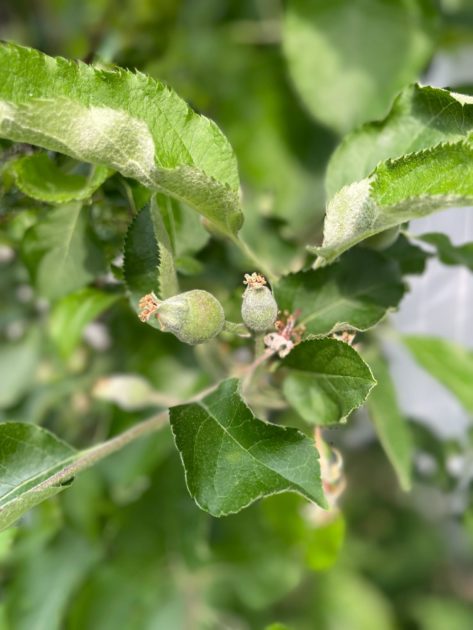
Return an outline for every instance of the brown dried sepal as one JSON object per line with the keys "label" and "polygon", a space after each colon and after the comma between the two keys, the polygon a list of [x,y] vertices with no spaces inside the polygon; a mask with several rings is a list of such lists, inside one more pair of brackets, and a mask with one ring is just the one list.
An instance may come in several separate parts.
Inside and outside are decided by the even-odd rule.
{"label": "brown dried sepal", "polygon": [[142,297],[139,301],[138,306],[140,310],[138,314],[139,318],[142,322],[148,322],[150,318],[153,314],[157,313],[160,303],[160,302],[154,293],[149,293]]}

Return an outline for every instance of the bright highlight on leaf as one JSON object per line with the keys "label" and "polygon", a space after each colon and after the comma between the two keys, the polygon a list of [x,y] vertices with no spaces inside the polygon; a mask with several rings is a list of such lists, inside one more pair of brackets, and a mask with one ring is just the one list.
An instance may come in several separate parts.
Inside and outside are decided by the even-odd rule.
{"label": "bright highlight on leaf", "polygon": [[52,58],[37,51],[11,44],[1,44],[0,49],[0,136],[18,142],[24,142],[63,153],[82,161],[104,166],[119,171],[122,175],[136,179],[147,187],[165,193],[190,205],[226,234],[235,235],[242,223],[242,214],[239,208],[239,181],[235,157],[229,143],[214,123],[192,111],[170,88],[140,73],[132,73],[121,69],[104,70],[59,58]]}
{"label": "bright highlight on leaf", "polygon": [[189,492],[200,507],[215,516],[223,516],[240,510],[262,497],[286,491],[294,491],[324,507],[325,503],[321,484],[318,455],[313,442],[297,430],[263,422],[255,417],[239,394],[237,378],[224,381],[214,392],[199,401],[171,408],[170,413],[172,431],[183,462]]}

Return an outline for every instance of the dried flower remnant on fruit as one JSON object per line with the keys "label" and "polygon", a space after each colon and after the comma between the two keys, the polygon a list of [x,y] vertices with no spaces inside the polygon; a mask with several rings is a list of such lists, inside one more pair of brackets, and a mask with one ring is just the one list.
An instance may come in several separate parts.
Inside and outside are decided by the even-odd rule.
{"label": "dried flower remnant on fruit", "polygon": [[343,342],[346,343],[351,346],[353,344],[356,334],[356,332],[347,330],[341,332],[333,333],[332,338]]}
{"label": "dried flower remnant on fruit", "polygon": [[278,319],[275,324],[276,332],[270,333],[265,336],[264,341],[267,348],[282,358],[286,357],[290,353],[294,346],[301,342],[303,333],[305,332],[305,325],[296,325],[297,318],[300,312],[296,311],[293,315],[285,310],[280,320]]}
{"label": "dried flower remnant on fruit", "polygon": [[155,314],[159,322],[162,331],[174,334],[180,341],[192,345],[196,345],[208,341],[219,334],[224,327],[225,319],[223,308],[218,300],[209,292],[201,290],[191,290],[161,301],[152,293],[144,296],[139,302],[140,313],[139,318],[144,322],[149,321],[150,317]]}
{"label": "dried flower remnant on fruit", "polygon": [[253,332],[264,332],[273,326],[277,317],[278,307],[275,299],[271,290],[266,286],[267,282],[264,276],[255,272],[252,274],[245,274],[244,284],[247,286],[243,295],[241,313],[244,324]]}

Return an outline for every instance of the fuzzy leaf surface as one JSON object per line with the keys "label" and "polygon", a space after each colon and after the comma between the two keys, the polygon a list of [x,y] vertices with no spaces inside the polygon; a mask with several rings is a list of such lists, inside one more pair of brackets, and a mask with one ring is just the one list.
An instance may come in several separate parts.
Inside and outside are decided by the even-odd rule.
{"label": "fuzzy leaf surface", "polygon": [[346,253],[335,265],[314,270],[300,272],[283,277],[275,286],[275,294],[280,310],[301,311],[297,322],[305,324],[308,335],[323,335],[348,328],[356,330],[366,330],[377,324],[389,311],[397,307],[405,291],[397,263],[387,259],[379,253],[365,249],[357,249]]}
{"label": "fuzzy leaf surface", "polygon": [[239,181],[235,157],[227,140],[215,124],[206,118],[195,113],[167,86],[144,75],[120,69],[105,70],[59,58],[53,58],[34,50],[7,43],[0,46],[0,136],[13,141],[24,142],[63,153],[79,160],[108,167],[137,180],[149,188],[169,195],[187,203],[216,225],[226,234],[235,235],[241,226],[242,220],[238,197]]}
{"label": "fuzzy leaf surface", "polygon": [[379,118],[385,114],[398,91],[417,77],[432,53],[435,28],[434,13],[429,2],[414,0],[359,0],[355,3],[351,0],[288,0],[284,31],[284,47],[291,77],[307,109],[320,121],[340,132],[345,132],[365,121]]}
{"label": "fuzzy leaf surface", "polygon": [[408,221],[426,216],[442,209],[473,204],[473,145],[461,141],[456,143],[438,145],[432,148],[379,164],[369,177],[345,187],[336,194],[328,204],[324,226],[323,246],[310,248],[324,263],[330,263],[346,250],[367,238]]}
{"label": "fuzzy leaf surface", "polygon": [[297,430],[267,423],[256,418],[247,406],[239,393],[237,379],[227,379],[217,389],[200,401],[171,408],[170,415],[172,432],[184,466],[189,492],[200,507],[214,516],[221,516],[239,511],[260,498],[285,491],[294,491],[322,506],[326,505],[321,484],[318,455],[312,441]]}
{"label": "fuzzy leaf surface", "polygon": [[282,362],[282,367],[289,368],[289,373],[283,384],[283,391],[287,400],[307,423],[318,425],[328,425],[346,421],[349,414],[364,403],[376,382],[368,366],[354,349],[346,343],[333,339],[317,339],[305,341],[297,345]]}
{"label": "fuzzy leaf surface", "polygon": [[42,489],[40,484],[75,459],[77,452],[70,446],[46,430],[35,425],[16,422],[0,423],[0,466],[2,473],[0,480],[0,530],[7,528],[23,514],[34,506],[62,490],[64,486],[58,485]]}

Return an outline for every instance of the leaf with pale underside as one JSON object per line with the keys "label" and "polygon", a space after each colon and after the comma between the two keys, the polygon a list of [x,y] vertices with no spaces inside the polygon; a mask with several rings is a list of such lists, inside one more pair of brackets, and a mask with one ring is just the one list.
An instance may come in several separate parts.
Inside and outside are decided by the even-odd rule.
{"label": "leaf with pale underside", "polygon": [[345,187],[334,196],[329,203],[326,212],[323,243],[320,247],[309,247],[310,251],[319,255],[321,263],[330,263],[345,251],[367,238],[408,221],[426,216],[442,209],[473,204],[473,146],[461,140],[460,142],[441,145],[379,164],[369,177]]}
{"label": "leaf with pale underside", "polygon": [[15,177],[17,187],[27,196],[44,202],[55,203],[65,203],[78,200],[85,200],[91,197],[94,193],[113,172],[105,166],[90,166],[88,175],[66,172],[58,167],[52,159],[43,153],[38,153],[21,158],[13,163],[11,170]]}
{"label": "leaf with pale underside", "polygon": [[321,484],[318,456],[313,441],[295,429],[270,424],[257,419],[246,405],[239,392],[237,379],[227,379],[213,392],[199,401],[171,408],[170,413],[172,431],[184,466],[189,492],[200,507],[214,516],[221,516],[239,511],[260,498],[285,491],[294,491],[322,506],[326,505]]}
{"label": "leaf with pale underside", "polygon": [[164,193],[189,204],[226,234],[235,235],[242,223],[242,214],[239,205],[239,180],[235,157],[227,140],[215,124],[206,118],[195,113],[167,86],[144,75],[120,69],[106,70],[59,58],[52,58],[34,50],[8,43],[0,45],[0,137],[19,142],[24,142],[66,154],[78,160],[108,167],[137,180],[149,188]]}
{"label": "leaf with pale underside", "polygon": [[317,339],[305,341],[296,346],[282,362],[280,366],[289,370],[283,384],[284,395],[293,408],[310,424],[321,425],[328,425],[345,422],[349,414],[364,403],[376,382],[368,366],[354,349],[346,343],[333,339]]}
{"label": "leaf with pale underside", "polygon": [[42,488],[42,483],[75,459],[78,453],[70,446],[46,430],[35,425],[16,422],[0,423],[0,468],[2,472],[0,479],[0,530],[7,528],[23,514],[37,504],[61,491],[65,486],[59,484]]}
{"label": "leaf with pale underside", "polygon": [[275,286],[275,295],[280,309],[299,313],[298,322],[304,324],[307,335],[324,335],[343,329],[366,330],[377,324],[389,311],[397,307],[405,291],[405,287],[396,262],[385,258],[382,254],[366,249],[358,249],[348,252],[334,265],[315,270],[303,271],[283,277]]}

